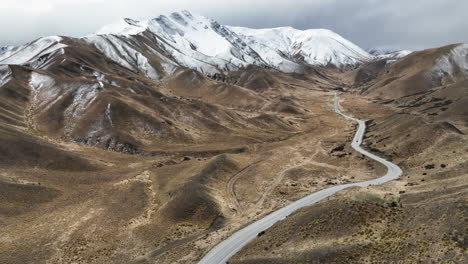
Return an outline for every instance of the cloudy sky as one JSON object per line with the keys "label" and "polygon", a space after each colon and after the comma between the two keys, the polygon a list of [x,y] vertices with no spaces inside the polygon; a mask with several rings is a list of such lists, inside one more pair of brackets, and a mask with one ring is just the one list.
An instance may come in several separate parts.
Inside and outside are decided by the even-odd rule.
{"label": "cloudy sky", "polygon": [[53,35],[82,36],[92,33],[103,26],[124,17],[139,19],[153,18],[163,13],[185,9],[214,19],[223,24],[259,28],[285,26],[292,26],[299,29],[316,28],[328,28],[340,34],[364,48],[390,46],[402,48],[417,49],[439,46],[451,43],[468,42],[468,1],[464,0],[198,0],[194,1],[184,0],[1,0],[0,9],[0,46],[21,44],[42,36]]}

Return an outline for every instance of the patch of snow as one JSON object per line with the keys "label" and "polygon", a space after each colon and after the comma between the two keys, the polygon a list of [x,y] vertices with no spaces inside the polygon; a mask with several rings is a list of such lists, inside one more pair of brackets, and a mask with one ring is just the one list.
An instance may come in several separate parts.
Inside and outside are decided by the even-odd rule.
{"label": "patch of snow", "polygon": [[452,50],[451,54],[451,58],[453,62],[464,75],[468,77],[468,44],[461,44]]}
{"label": "patch of snow", "polygon": [[0,65],[0,87],[4,86],[7,83],[12,79],[11,76],[12,73],[10,67],[7,65]]}
{"label": "patch of snow", "polygon": [[112,86],[121,87],[117,82],[113,81],[111,81],[111,84]]}
{"label": "patch of snow", "polygon": [[141,53],[137,53],[135,54],[137,65],[137,67],[142,71],[143,71],[146,76],[153,80],[159,80],[160,78],[157,72],[156,71],[149,62],[147,58],[143,55]]}
{"label": "patch of snow", "polygon": [[51,77],[47,75],[41,74],[37,72],[32,72],[30,78],[29,84],[32,89],[37,92],[38,91],[45,87],[50,87],[54,85],[55,84],[55,80]]}
{"label": "patch of snow", "polygon": [[89,106],[89,105],[93,103],[97,96],[98,90],[101,88],[99,84],[94,84],[73,83],[64,85],[63,86],[64,91],[69,91],[73,93],[73,101],[71,105],[66,109],[65,113],[72,118],[81,115]]}
{"label": "patch of snow", "polygon": [[36,72],[32,72],[30,77],[29,84],[32,90],[33,96],[32,103],[34,108],[38,108],[50,105],[50,102],[55,100],[61,93],[61,89],[54,84],[56,84],[55,79],[47,75]]}
{"label": "patch of snow", "polygon": [[106,111],[106,116],[111,126],[112,128],[113,126],[113,122],[111,116],[111,106],[110,102],[107,106]]}
{"label": "patch of snow", "polygon": [[104,82],[108,83],[107,79],[106,79],[104,74],[100,73],[101,72],[94,71],[93,74],[96,78],[100,87],[103,88],[104,88]]}

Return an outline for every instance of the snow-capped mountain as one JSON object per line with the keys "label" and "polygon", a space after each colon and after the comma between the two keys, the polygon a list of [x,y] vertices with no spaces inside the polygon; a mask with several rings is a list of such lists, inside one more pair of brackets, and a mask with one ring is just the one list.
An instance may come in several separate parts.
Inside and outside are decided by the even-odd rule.
{"label": "snow-capped mountain", "polygon": [[48,58],[56,54],[63,54],[67,48],[88,46],[94,48],[119,65],[136,72],[145,74],[149,78],[157,80],[173,73],[177,68],[184,67],[194,69],[206,74],[211,74],[240,69],[252,65],[279,70],[285,72],[300,72],[306,65],[335,66],[340,68],[352,66],[374,59],[374,57],[354,44],[331,31],[323,29],[299,30],[290,27],[267,29],[254,29],[224,26],[213,20],[199,15],[194,15],[187,11],[182,11],[163,15],[151,20],[139,21],[127,18],[113,24],[105,26],[94,34],[79,39],[53,36],[42,38],[22,46],[8,49],[0,53],[0,64],[27,64],[34,67],[46,67]]}
{"label": "snow-capped mountain", "polygon": [[275,68],[288,72],[293,71],[303,62],[312,65],[318,65],[322,66],[333,65],[339,67],[352,66],[372,59],[372,56],[354,44],[335,33],[329,30],[323,29],[298,30],[291,27],[286,27],[267,29],[253,29],[238,27],[228,27],[233,31],[243,38],[262,58]]}
{"label": "snow-capped mountain", "polygon": [[[102,44],[102,40],[108,40],[110,36],[120,36],[126,38],[144,37],[167,53],[175,62],[181,65],[198,70],[205,73],[213,73],[238,69],[249,65],[268,66],[257,53],[248,46],[241,38],[224,26],[211,19],[200,16],[196,16],[187,11],[183,11],[162,15],[154,19],[143,21],[138,21],[130,19],[124,19],[115,24],[109,25],[97,31],[95,35],[86,37],[86,40],[94,44],[101,49],[106,49]],[[104,46],[108,45],[104,42]]]}

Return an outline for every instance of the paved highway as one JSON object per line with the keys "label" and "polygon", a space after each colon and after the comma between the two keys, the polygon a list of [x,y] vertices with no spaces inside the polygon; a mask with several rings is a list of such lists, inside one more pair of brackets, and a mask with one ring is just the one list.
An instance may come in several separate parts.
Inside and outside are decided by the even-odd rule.
{"label": "paved highway", "polygon": [[355,186],[365,187],[371,185],[378,185],[399,178],[403,171],[395,164],[371,153],[365,150],[360,147],[366,128],[365,121],[352,117],[341,112],[337,93],[335,91],[334,100],[334,109],[336,113],[341,115],[346,118],[354,121],[358,123],[358,128],[352,142],[352,147],[357,151],[368,157],[381,163],[387,167],[387,173],[383,176],[379,178],[363,182],[339,185],[334,186],[311,194],[286,206],[247,226],[235,232],[229,237],[217,245],[207,253],[198,264],[220,264],[224,263],[247,244],[256,238],[259,233],[267,229],[279,221],[285,218],[300,208],[314,204],[344,189]]}

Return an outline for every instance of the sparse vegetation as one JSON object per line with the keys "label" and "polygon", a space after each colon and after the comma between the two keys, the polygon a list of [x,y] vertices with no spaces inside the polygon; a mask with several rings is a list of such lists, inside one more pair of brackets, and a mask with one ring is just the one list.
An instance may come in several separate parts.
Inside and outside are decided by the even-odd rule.
{"label": "sparse vegetation", "polygon": [[[29,65],[1,65],[0,105],[0,263],[195,263],[210,248],[239,228],[310,193],[341,184],[364,181],[385,173],[385,168],[353,150],[349,144],[357,125],[345,120],[331,111],[331,90],[341,91],[345,111],[368,122],[363,147],[398,164],[405,170],[402,178],[384,185],[361,188],[354,187],[295,213],[267,230],[258,233],[256,239],[230,260],[230,264],[251,263],[372,263],[384,260],[390,263],[466,263],[467,237],[466,187],[468,171],[467,106],[467,81],[462,72],[454,72],[449,78],[431,74],[430,69],[440,57],[450,52],[453,46],[417,52],[393,63],[378,61],[362,65],[357,69],[303,66],[300,73],[289,74],[253,65],[233,71],[206,75],[195,70],[176,66],[174,73],[151,78],[136,69],[130,69],[113,62],[94,46],[64,38],[67,48],[42,69]],[[32,88],[31,77],[37,75],[54,80]],[[156,56],[147,61],[159,72],[165,62]],[[3,84],[3,75],[8,70],[10,75]],[[192,43],[191,50],[195,51],[201,48]],[[47,61],[50,54],[40,58]],[[168,52],[154,46],[161,53]]]}

